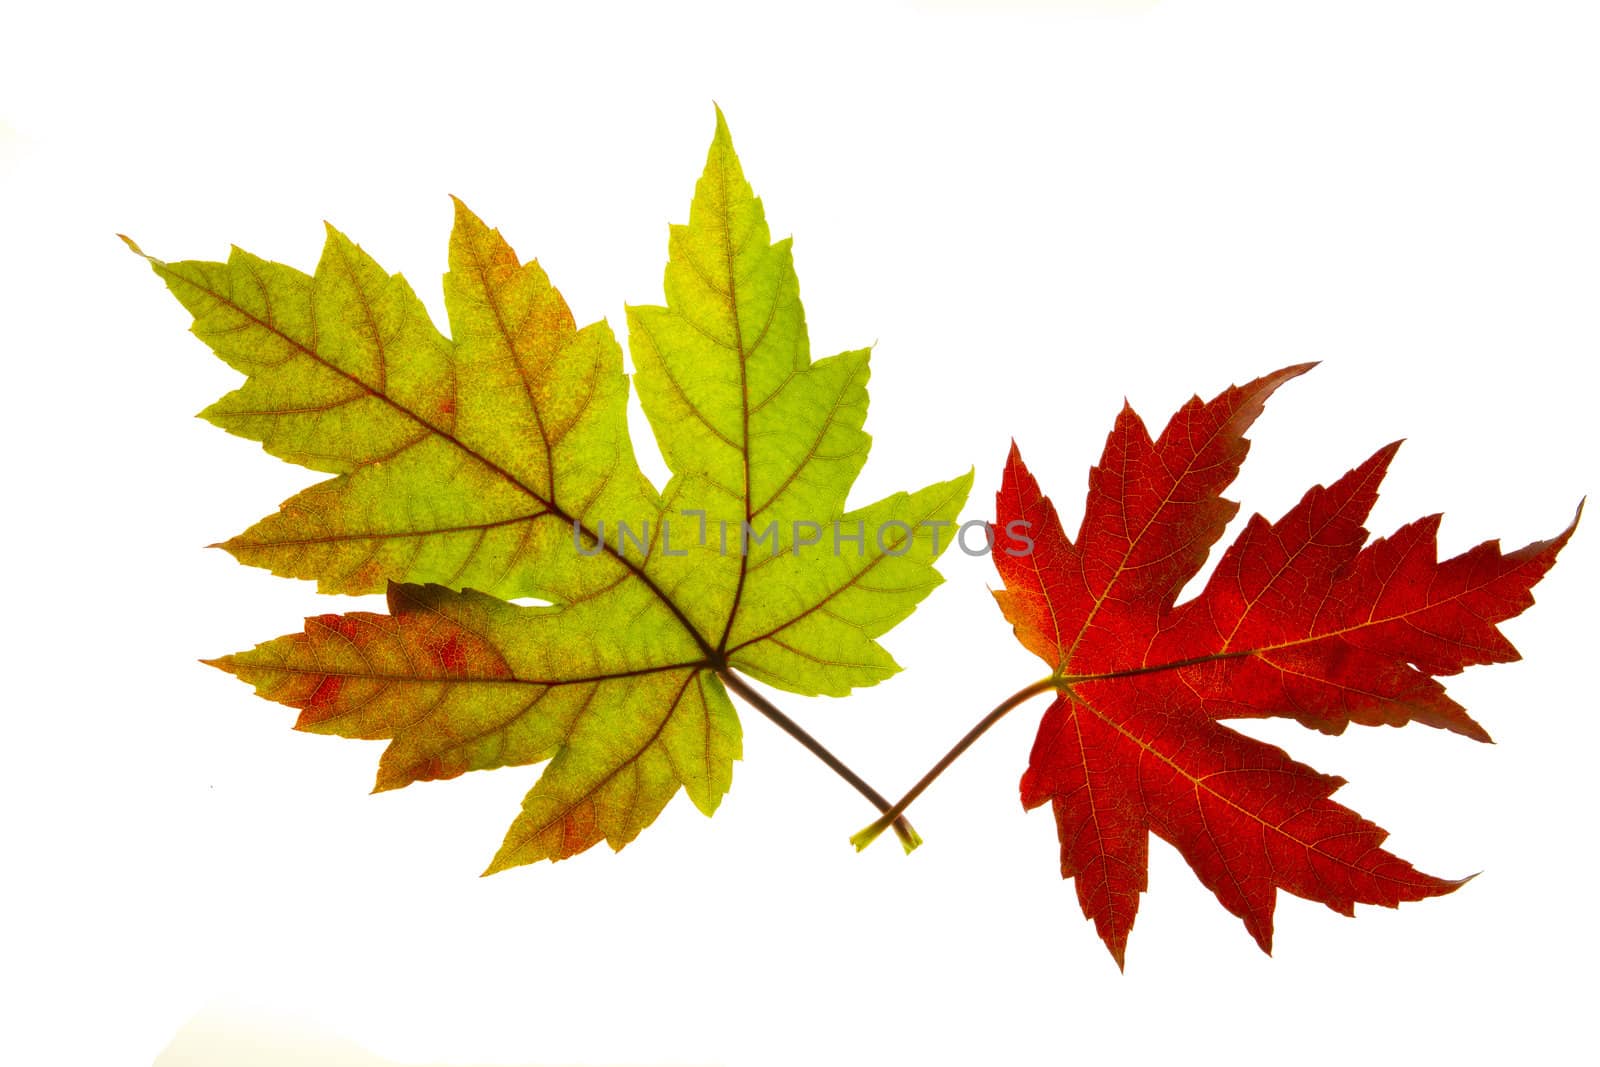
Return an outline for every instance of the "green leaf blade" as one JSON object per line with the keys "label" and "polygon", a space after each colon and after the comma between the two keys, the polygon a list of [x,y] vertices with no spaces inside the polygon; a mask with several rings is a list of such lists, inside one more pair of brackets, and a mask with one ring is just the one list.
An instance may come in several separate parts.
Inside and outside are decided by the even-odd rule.
{"label": "green leaf blade", "polygon": [[[672,227],[664,306],[627,309],[636,385],[672,475],[661,493],[640,472],[628,434],[622,350],[604,321],[581,327],[537,261],[522,262],[503,237],[457,200],[444,288],[450,337],[435,329],[411,288],[333,228],[312,276],[236,251],[227,264],[150,262],[196,318],[196,333],[247,379],[207,416],[286,459],[330,474],[224,545],[239,559],[341,594],[389,590],[389,614],[324,615],[303,630],[214,662],[268,698],[300,709],[299,730],[383,741],[376,790],[500,767],[545,764],[489,871],[634,840],[681,788],[709,816],[728,792],[743,740],[725,680],[881,806],[876,793],[728,669],[732,666],[793,692],[841,695],[900,669],[877,641],[937,584],[937,545],[922,524],[951,525],[970,487],[970,474],[845,513],[847,496],[867,457],[868,350],[847,351],[812,363],[790,241],[774,242],[720,115],[686,225]],[[862,528],[859,551],[808,542],[806,531]],[[547,601],[543,608],[507,603],[523,596]]]}

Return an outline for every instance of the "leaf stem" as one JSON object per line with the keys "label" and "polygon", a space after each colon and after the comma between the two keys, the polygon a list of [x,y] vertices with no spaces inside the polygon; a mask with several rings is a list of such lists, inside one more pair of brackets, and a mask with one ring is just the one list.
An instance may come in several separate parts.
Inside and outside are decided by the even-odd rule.
{"label": "leaf stem", "polygon": [[886,815],[877,825],[879,834],[891,824],[905,851],[909,853],[922,843],[921,837],[899,811],[890,811],[889,801],[741,677],[731,670],[724,669],[717,672],[724,684],[810,751]]}
{"label": "leaf stem", "polygon": [[1008,697],[990,712],[964,736],[896,803],[884,810],[879,819],[852,836],[851,840],[858,851],[867,847],[895,820],[958,758],[987,731],[1014,708],[1039,694],[1059,687],[1063,680],[1053,675],[1031,684]]}

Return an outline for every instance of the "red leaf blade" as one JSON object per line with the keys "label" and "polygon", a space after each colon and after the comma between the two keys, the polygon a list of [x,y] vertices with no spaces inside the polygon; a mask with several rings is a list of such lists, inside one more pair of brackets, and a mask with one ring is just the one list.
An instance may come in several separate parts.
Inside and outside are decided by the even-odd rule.
{"label": "red leaf blade", "polygon": [[1218,900],[1270,951],[1274,905],[1279,888],[1351,915],[1356,903],[1391,905],[1450,892],[1463,883],[1426,875],[1381,847],[1387,832],[1329,798],[1342,783],[1220,723],[1224,718],[1285,717],[1333,734],[1360,725],[1423,723],[1487,741],[1486,734],[1433,677],[1519,657],[1497,625],[1521,612],[1575,528],[1507,554],[1489,541],[1449,560],[1437,560],[1435,515],[1369,544],[1365,521],[1398,445],[1387,446],[1328,487],[1317,486],[1275,524],[1256,515],[1224,554],[1202,593],[1182,606],[1174,603],[1237,508],[1221,496],[1249,448],[1244,433],[1277,387],[1310,368],[1302,364],[1183,407],[1156,440],[1126,405],[1091,476],[1085,517],[1075,544],[1013,445],[997,498],[996,543],[1011,544],[1025,533],[1032,552],[994,555],[1005,586],[995,596],[1022,644],[1053,665],[1060,694],[1043,719],[1020,789],[1025,807],[1051,803],[1057,820],[1064,876],[1075,880],[1081,907],[1120,966],[1146,882],[1150,832],[1172,843]]}

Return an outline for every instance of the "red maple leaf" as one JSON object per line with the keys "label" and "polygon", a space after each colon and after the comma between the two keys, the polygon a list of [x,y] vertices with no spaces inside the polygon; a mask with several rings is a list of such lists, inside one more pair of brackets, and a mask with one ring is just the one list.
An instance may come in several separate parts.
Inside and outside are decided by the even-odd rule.
{"label": "red maple leaf", "polygon": [[1276,524],[1255,515],[1224,555],[1201,594],[1180,605],[1175,598],[1201,567],[1238,507],[1221,497],[1249,448],[1243,435],[1277,387],[1311,368],[1293,366],[1203,402],[1192,398],[1153,442],[1138,415],[1125,405],[1090,476],[1085,518],[1074,542],[1013,445],[997,500],[995,560],[1006,587],[995,596],[1021,642],[1052,665],[1052,677],[1030,691],[1055,690],[1020,786],[1025,807],[1052,804],[1059,831],[1063,877],[1074,879],[1082,908],[1120,966],[1146,878],[1150,832],[1172,843],[1225,908],[1239,916],[1262,949],[1270,951],[1275,894],[1280,888],[1350,915],[1356,902],[1391,905],[1450,892],[1463,883],[1430,876],[1381,848],[1387,832],[1329,798],[1344,782],[1293,761],[1284,751],[1222,725],[1227,718],[1286,717],[1334,735],[1350,725],[1424,723],[1485,741],[1489,736],[1434,680],[1474,664],[1515,660],[1519,654],[1495,626],[1532,604],[1531,587],[1545,574],[1574,529],[1507,554],[1488,541],[1450,560],[1436,560],[1437,514],[1369,544],[1363,524],[1397,444],[1388,445],[1328,487],[1316,486]]}

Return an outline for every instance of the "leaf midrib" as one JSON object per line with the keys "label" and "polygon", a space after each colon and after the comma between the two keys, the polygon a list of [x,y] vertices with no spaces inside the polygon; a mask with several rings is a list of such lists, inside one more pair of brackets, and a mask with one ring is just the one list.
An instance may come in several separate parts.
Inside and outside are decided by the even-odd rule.
{"label": "leaf midrib", "polygon": [[[718,204],[723,241],[724,263],[728,282],[727,299],[733,323],[735,344],[740,376],[741,428],[740,454],[743,471],[743,498],[745,527],[750,528],[754,518],[751,507],[750,411],[748,371],[749,356],[745,348],[738,299],[736,263],[736,251],[733,244],[731,212],[728,201],[727,160],[719,153],[717,170],[719,199]],[[717,648],[717,656],[727,657],[727,647],[740,607],[749,569],[748,552],[741,552],[738,577],[732,601]]]}
{"label": "leaf midrib", "polygon": [[547,509],[532,513],[520,515],[505,519],[451,526],[443,526],[422,530],[382,531],[362,531],[276,539],[271,541],[243,541],[241,535],[228,542],[243,547],[260,547],[264,548],[378,539],[404,539],[465,532],[479,532],[529,522],[551,513]]}
{"label": "leaf midrib", "polygon": [[1081,675],[1058,674],[1057,680],[1065,686],[1083,682],[1111,680],[1184,668],[1223,660],[1261,656],[1342,636],[1369,628],[1402,621],[1481,591],[1489,585],[1507,578],[1507,573],[1493,573],[1488,580],[1466,588],[1448,598],[1423,604],[1414,609],[1383,617],[1370,617],[1356,624],[1296,639],[1244,649],[1226,650],[1164,663]]}
{"label": "leaf midrib", "polygon": [[593,675],[554,679],[527,678],[515,676],[426,675],[385,673],[375,670],[332,670],[324,668],[279,664],[270,665],[250,664],[247,669],[255,672],[363,680],[397,684],[494,685],[520,685],[553,688],[563,686],[610,681],[686,669],[702,670],[710,666],[704,659]]}

